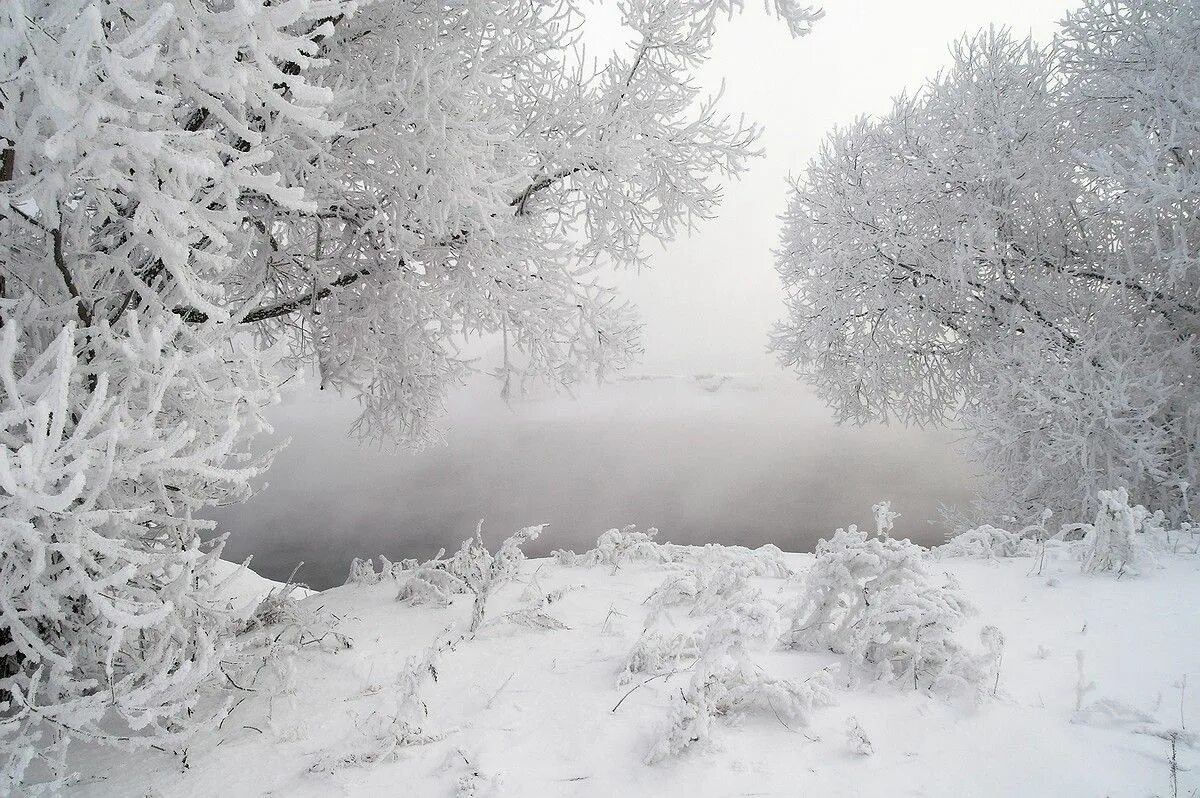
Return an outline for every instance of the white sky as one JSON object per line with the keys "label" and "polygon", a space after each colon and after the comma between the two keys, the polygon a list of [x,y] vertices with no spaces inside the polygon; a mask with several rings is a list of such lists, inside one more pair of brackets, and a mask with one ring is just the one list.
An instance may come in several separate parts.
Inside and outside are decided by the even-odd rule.
{"label": "white sky", "polygon": [[948,45],[963,34],[993,24],[1049,42],[1057,21],[1073,3],[1057,0],[828,0],[825,15],[810,36],[793,41],[782,24],[767,17],[755,0],[748,0],[749,11],[723,27],[703,77],[714,90],[726,79],[725,110],[744,113],[767,128],[760,142],[767,152],[740,181],[728,186],[719,217],[701,226],[693,236],[673,242],[653,259],[653,269],[620,277],[626,295],[635,301],[646,324],[644,371],[683,373],[702,371],[763,372],[777,370],[772,357],[764,353],[769,327],[783,314],[782,297],[771,252],[777,241],[778,217],[787,205],[786,175],[800,173],[830,127],[852,121],[856,116],[887,111],[891,97],[906,89],[913,90],[949,64]]}

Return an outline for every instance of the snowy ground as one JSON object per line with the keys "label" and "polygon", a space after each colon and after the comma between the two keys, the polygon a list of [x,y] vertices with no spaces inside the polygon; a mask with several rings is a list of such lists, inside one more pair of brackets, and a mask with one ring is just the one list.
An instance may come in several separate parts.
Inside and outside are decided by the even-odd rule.
{"label": "snowy ground", "polygon": [[[695,747],[677,758],[649,766],[644,761],[687,674],[616,686],[617,673],[647,620],[644,601],[672,567],[653,563],[571,568],[550,560],[529,560],[488,606],[490,618],[516,606],[532,575],[542,591],[578,584],[548,609],[568,629],[546,630],[495,622],[443,654],[436,683],[422,693],[428,712],[423,732],[441,739],[400,749],[371,764],[360,763],[377,751],[378,733],[397,712],[397,677],[407,656],[419,652],[451,624],[465,630],[471,600],[459,595],[448,609],[400,605],[392,582],[331,589],[305,599],[342,619],[337,629],[354,641],[348,651],[306,651],[298,663],[291,696],[263,687],[240,704],[219,730],[196,742],[184,762],[169,753],[90,751],[80,761],[84,779],[68,794],[82,796],[488,796],[1172,796],[1200,795],[1200,752],[1181,743],[1177,749],[1177,788],[1171,784],[1170,743],[1155,731],[1200,727],[1200,557],[1165,557],[1159,570],[1140,578],[1082,575],[1072,563],[1053,564],[1035,576],[1031,559],[938,561],[934,566],[954,574],[980,610],[971,623],[997,625],[1007,638],[996,694],[976,705],[894,685],[870,682],[839,689],[835,705],[816,710],[810,725],[798,728],[767,712],[720,725],[713,747]],[[769,650],[757,662],[774,676],[801,677],[833,661],[831,655]],[[872,742],[873,755],[853,752],[845,730],[853,715]],[[761,578],[756,583],[767,595],[785,597],[797,589],[795,579]],[[1095,684],[1082,698],[1086,720],[1077,715],[1080,661],[1085,681]],[[786,555],[789,565],[802,574],[812,555]],[[661,624],[695,625],[681,610]]]}

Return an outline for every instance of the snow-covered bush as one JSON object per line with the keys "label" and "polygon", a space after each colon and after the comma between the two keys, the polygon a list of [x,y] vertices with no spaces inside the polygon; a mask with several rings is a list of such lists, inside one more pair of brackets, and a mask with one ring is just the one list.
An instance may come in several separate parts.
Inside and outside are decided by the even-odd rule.
{"label": "snow-covered bush", "polygon": [[654,590],[644,603],[648,609],[647,623],[652,623],[669,607],[688,605],[690,615],[702,617],[736,603],[758,597],[759,592],[752,587],[750,578],[759,575],[761,565],[742,559],[714,556],[714,549],[706,552],[704,557],[686,570],[671,574]]}
{"label": "snow-covered bush", "polygon": [[623,662],[617,678],[617,686],[624,686],[641,674],[663,675],[679,670],[683,662],[693,660],[701,655],[699,645],[704,635],[699,632],[688,632],[665,633],[653,630],[644,630]]}
{"label": "snow-covered bush", "polygon": [[[346,584],[374,585],[391,579],[399,586],[395,600],[412,605],[430,604],[441,607],[449,606],[454,594],[472,594],[474,598],[470,632],[477,632],[485,620],[487,601],[494,591],[515,577],[524,558],[521,545],[538,537],[545,525],[526,527],[505,539],[495,554],[489,552],[483,540],[483,520],[477,524],[475,535],[463,541],[458,551],[448,558],[443,549],[430,560],[421,562],[411,558],[394,563],[381,555],[380,570],[376,572],[373,559],[353,559]],[[527,592],[525,606],[504,617],[512,622],[555,629],[557,622],[542,611],[544,607],[556,600],[568,591],[570,587],[547,594],[532,595]]]}
{"label": "snow-covered bush", "polygon": [[[151,325],[130,312],[118,332],[102,325],[85,336],[70,322],[43,348],[35,348],[36,336],[11,317],[0,332],[0,544],[0,751],[7,788],[13,789],[35,757],[44,760],[36,778],[53,774],[67,740],[80,739],[124,745],[169,745],[218,716],[221,707],[201,698],[222,660],[233,655],[232,617],[212,587],[220,580],[213,567],[223,540],[202,537],[214,524],[193,517],[201,507],[250,495],[249,481],[266,461],[253,462],[247,452],[249,437],[262,426],[258,412],[275,394],[254,355],[236,347],[222,354],[210,349],[201,330],[185,328],[178,318]],[[76,356],[80,344],[91,348],[91,362],[85,367]]]}
{"label": "snow-covered bush", "polygon": [[309,769],[314,772],[334,773],[345,768],[367,766],[394,760],[405,747],[432,743],[444,738],[446,733],[426,731],[426,723],[429,713],[425,698],[426,689],[438,680],[443,654],[453,650],[462,640],[461,636],[443,634],[430,645],[419,652],[406,658],[390,686],[377,688],[374,693],[385,697],[386,706],[373,711],[358,728],[362,737],[352,749],[323,754]]}
{"label": "snow-covered bush", "polygon": [[487,548],[483,541],[482,530],[483,522],[479,521],[475,536],[464,541],[458,552],[446,561],[446,570],[463,584],[474,596],[472,614],[469,630],[472,634],[478,631],[485,620],[487,601],[496,590],[516,576],[525,557],[520,547],[525,543],[538,537],[545,525],[532,526],[521,529],[504,540],[494,555]]}
{"label": "snow-covered bush", "polygon": [[1119,575],[1127,572],[1138,573],[1155,563],[1151,542],[1162,529],[1163,516],[1161,512],[1152,513],[1140,505],[1130,505],[1127,491],[1123,488],[1109,491],[1100,491],[1098,495],[1099,508],[1094,521],[1088,528],[1080,548],[1082,567],[1085,572],[1117,571]]}
{"label": "snow-covered bush", "polygon": [[[957,639],[964,621],[973,611],[964,594],[948,575],[934,575],[928,551],[906,540],[873,537],[853,526],[837,530],[832,538],[819,542],[812,568],[804,575],[802,592],[791,608],[791,628],[784,639],[797,649],[826,650],[845,655],[852,669],[880,680],[945,691],[980,690],[999,654],[992,644],[984,654],[971,654]],[[986,642],[995,643],[997,635],[989,630]]]}
{"label": "snow-covered bush", "polygon": [[602,533],[598,538],[594,548],[580,555],[570,550],[556,550],[551,554],[561,565],[585,567],[600,565],[609,565],[615,570],[622,564],[637,561],[664,562],[664,557],[661,551],[661,545],[654,540],[659,531],[653,527],[644,532],[638,531],[636,525],[628,525],[620,529],[613,528]]}
{"label": "snow-covered bush", "polygon": [[551,554],[562,565],[580,567],[610,565],[615,569],[624,564],[635,562],[687,565],[707,563],[712,566],[735,565],[746,568],[751,575],[783,577],[791,574],[781,550],[771,543],[752,550],[746,547],[709,544],[701,546],[660,543],[655,540],[659,532],[655,527],[640,533],[634,524],[619,529],[610,529],[599,536],[596,547],[582,554],[567,550],[556,550]]}
{"label": "snow-covered bush", "polygon": [[551,630],[568,629],[566,625],[549,613],[549,608],[570,593],[584,586],[577,584],[569,584],[547,591],[542,588],[536,571],[531,577],[520,597],[520,603],[517,608],[495,618],[495,623],[509,623],[536,629]]}
{"label": "snow-covered bush", "polygon": [[869,756],[874,754],[874,746],[868,735],[859,722],[854,716],[847,717],[847,742],[850,749],[853,753],[864,756]]}
{"label": "snow-covered bush", "polygon": [[670,717],[649,751],[645,760],[651,763],[681,754],[693,746],[710,744],[718,719],[733,717],[755,709],[771,713],[785,724],[807,725],[814,709],[833,703],[833,683],[828,669],[817,670],[804,679],[783,679],[769,676],[752,658],[755,652],[768,650],[778,642],[781,625],[778,609],[771,603],[762,599],[732,605],[716,613],[703,631],[698,644],[698,655],[691,668],[691,678],[673,700]]}
{"label": "snow-covered bush", "polygon": [[439,607],[446,607],[450,605],[453,594],[466,592],[467,588],[464,582],[449,571],[444,562],[436,558],[431,561],[397,571],[392,573],[398,584],[396,601],[413,605],[431,605]]}
{"label": "snow-covered bush", "polygon": [[900,513],[891,510],[891,501],[882,501],[872,506],[872,510],[876,523],[876,535],[882,537],[886,537],[890,536],[894,528],[894,522],[895,518],[899,517]]}
{"label": "snow-covered bush", "polygon": [[940,558],[966,557],[971,558],[988,559],[1029,556],[1036,552],[1037,543],[1019,532],[1013,532],[989,525],[983,525],[959,533],[953,536],[944,544],[935,548],[933,553]]}

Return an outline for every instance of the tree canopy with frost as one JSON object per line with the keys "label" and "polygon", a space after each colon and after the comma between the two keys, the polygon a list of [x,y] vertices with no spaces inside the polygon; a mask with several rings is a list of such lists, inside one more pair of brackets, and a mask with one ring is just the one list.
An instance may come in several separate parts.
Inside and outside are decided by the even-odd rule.
{"label": "tree canopy with frost", "polygon": [[[73,738],[156,744],[220,713],[196,695],[232,653],[227,614],[212,601],[212,561],[220,547],[194,515],[203,507],[242,498],[270,457],[251,457],[250,442],[286,371],[313,363],[323,386],[353,391],[363,400],[359,431],[422,443],[430,438],[446,389],[473,368],[460,346],[467,336],[494,336],[503,342],[503,391],[531,378],[566,383],[621,367],[637,350],[637,322],[600,277],[604,267],[643,264],[647,246],[714,212],[720,196],[714,178],[737,176],[754,153],[755,126],[727,117],[694,83],[719,23],[742,8],[741,0],[624,0],[618,4],[626,42],[600,61],[584,56],[584,10],[572,2],[305,0],[164,3],[148,0],[18,0],[0,6],[0,484],[0,736],[7,785]],[[792,0],[772,0],[773,11],[799,36],[820,14]]]}
{"label": "tree canopy with frost", "polygon": [[913,95],[899,96],[889,113],[835,130],[794,188],[778,254],[778,270],[788,293],[788,314],[772,341],[782,361],[799,369],[846,421],[961,422],[983,475],[985,513],[1035,518],[1044,507],[1094,512],[1098,490],[1123,485],[1145,505],[1180,507],[1181,482],[1195,483],[1200,459],[1200,24],[1200,5],[1167,1],[1090,0],[1062,21],[1058,38],[1045,48],[994,29],[963,40],[953,48],[953,66]]}

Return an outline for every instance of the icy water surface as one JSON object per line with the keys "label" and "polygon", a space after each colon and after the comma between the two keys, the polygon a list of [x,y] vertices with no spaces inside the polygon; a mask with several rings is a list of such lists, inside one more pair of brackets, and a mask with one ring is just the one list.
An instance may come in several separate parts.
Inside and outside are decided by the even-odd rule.
{"label": "icy water surface", "polygon": [[485,537],[493,543],[522,525],[549,523],[544,538],[529,550],[534,556],[558,548],[587,549],[604,529],[627,524],[659,527],[661,539],[682,543],[722,542],[756,546],[771,542],[786,550],[807,551],[839,525],[872,523],[870,505],[886,497],[901,514],[896,532],[922,542],[941,540],[943,528],[930,524],[939,503],[963,503],[969,496],[968,466],[952,450],[952,433],[878,426],[858,428],[834,426],[829,412],[805,388],[782,377],[746,378],[666,377],[624,381],[573,398],[556,396],[502,404],[492,383],[470,386],[452,396],[446,445],[415,453],[350,442],[345,433],[354,415],[354,402],[307,390],[289,400],[272,415],[280,436],[294,440],[270,469],[269,485],[246,504],[213,512],[230,536],[225,556],[236,560],[254,554],[253,567],[268,577],[283,578],[302,560],[299,577],[318,589],[342,583],[354,556],[429,557],[441,547],[453,549],[485,518]]}

